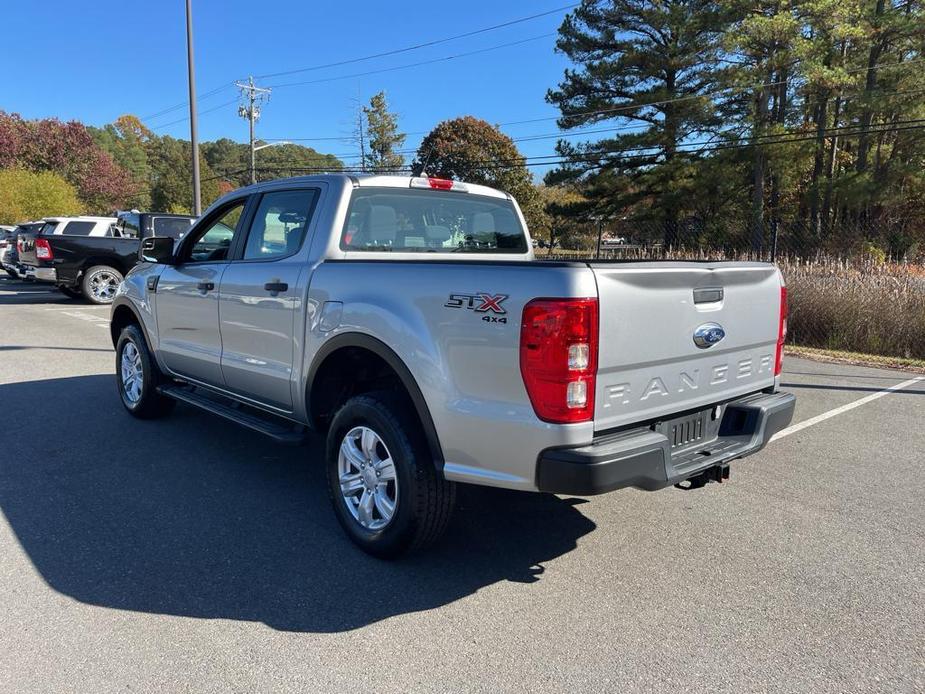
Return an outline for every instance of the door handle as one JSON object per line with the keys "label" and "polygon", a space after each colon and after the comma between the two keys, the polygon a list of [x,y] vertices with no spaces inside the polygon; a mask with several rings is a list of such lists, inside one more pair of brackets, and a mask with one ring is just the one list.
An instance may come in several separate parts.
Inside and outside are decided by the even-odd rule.
{"label": "door handle", "polygon": [[269,282],[264,285],[264,289],[274,295],[288,290],[288,284],[284,282],[275,281]]}
{"label": "door handle", "polygon": [[198,290],[203,292],[207,292],[215,289],[214,282],[200,282],[197,286]]}

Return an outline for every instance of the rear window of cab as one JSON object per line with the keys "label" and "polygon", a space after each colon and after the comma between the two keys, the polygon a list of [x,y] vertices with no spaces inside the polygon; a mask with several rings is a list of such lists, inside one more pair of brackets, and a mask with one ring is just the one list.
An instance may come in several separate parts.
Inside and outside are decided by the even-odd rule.
{"label": "rear window of cab", "polygon": [[386,188],[361,188],[353,191],[339,247],[344,251],[447,253],[500,253],[521,254],[527,252],[526,234],[511,200],[459,192]]}

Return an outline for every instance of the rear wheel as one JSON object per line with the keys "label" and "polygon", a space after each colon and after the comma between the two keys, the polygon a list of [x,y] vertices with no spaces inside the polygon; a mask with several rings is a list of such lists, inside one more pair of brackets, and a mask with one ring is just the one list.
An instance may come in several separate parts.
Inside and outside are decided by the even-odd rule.
{"label": "rear wheel", "polygon": [[351,540],[367,553],[382,558],[394,558],[407,552],[424,548],[438,539],[446,529],[455,500],[455,484],[444,479],[438,472],[411,407],[403,398],[388,392],[376,392],[351,398],[335,415],[328,434],[326,463],[329,491],[337,518]]}
{"label": "rear wheel", "polygon": [[116,348],[116,379],[120,398],[124,406],[133,416],[144,419],[156,418],[166,415],[174,408],[176,401],[157,392],[157,386],[165,380],[148,349],[145,338],[137,325],[131,324],[122,329]]}
{"label": "rear wheel", "polygon": [[12,278],[15,279],[19,279],[19,275],[15,271],[8,269],[5,268],[5,272]]}
{"label": "rear wheel", "polygon": [[92,266],[84,275],[82,282],[82,294],[90,301],[96,304],[110,304],[115,297],[116,291],[124,276],[117,270],[108,266]]}

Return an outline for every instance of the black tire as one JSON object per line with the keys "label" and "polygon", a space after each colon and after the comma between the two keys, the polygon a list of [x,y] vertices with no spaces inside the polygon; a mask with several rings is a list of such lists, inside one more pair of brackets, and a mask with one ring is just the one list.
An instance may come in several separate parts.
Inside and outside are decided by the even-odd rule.
{"label": "black tire", "polygon": [[[111,266],[99,265],[90,268],[85,272],[81,282],[81,288],[83,296],[92,303],[100,305],[107,305],[112,303],[115,295],[115,289],[123,279],[123,274]],[[100,289],[102,284],[106,285],[107,289],[105,293]]]}
{"label": "black tire", "polygon": [[83,296],[83,292],[65,286],[57,286],[58,290],[63,294],[68,297],[74,299],[80,298]]}
{"label": "black tire", "polygon": [[[136,324],[130,324],[122,330],[116,346],[116,384],[120,399],[128,412],[137,418],[150,419],[161,417],[171,412],[176,404],[175,400],[157,393],[157,386],[166,380],[158,368],[148,348],[142,332]],[[122,365],[123,353],[131,344],[137,353],[141,369],[142,380],[139,397],[134,402],[127,392],[123,382]]]}
{"label": "black tire", "polygon": [[14,271],[4,268],[6,273],[13,279],[17,280],[19,279],[19,275]]}
{"label": "black tire", "polygon": [[[351,540],[365,552],[383,559],[395,558],[411,551],[421,550],[436,541],[446,529],[455,503],[456,484],[444,479],[435,466],[412,406],[405,398],[390,392],[374,392],[353,397],[344,404],[334,417],[327,438],[326,463],[329,494],[337,519]],[[357,426],[364,426],[373,430],[386,446],[393,462],[399,490],[393,516],[386,526],[377,530],[368,530],[353,516],[341,491],[338,466],[340,447],[348,433]]]}

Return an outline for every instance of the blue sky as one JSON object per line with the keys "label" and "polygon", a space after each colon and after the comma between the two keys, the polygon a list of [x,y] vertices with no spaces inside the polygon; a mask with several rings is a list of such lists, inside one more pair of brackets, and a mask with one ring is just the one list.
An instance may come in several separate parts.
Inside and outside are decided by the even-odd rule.
{"label": "blue sky", "polygon": [[[287,139],[349,137],[358,97],[366,102],[374,92],[384,89],[412,148],[439,121],[468,113],[499,124],[546,118],[537,122],[503,125],[502,129],[514,138],[554,134],[556,110],[543,101],[547,89],[556,85],[568,62],[554,51],[555,33],[564,15],[563,11],[478,35],[396,55],[342,66],[259,79],[258,84],[269,85],[339,78],[313,84],[276,87],[257,127],[257,137]],[[34,37],[4,52],[5,69],[0,108],[30,118],[55,116],[101,126],[125,112],[147,117],[183,103],[187,97],[184,0],[57,2],[8,4],[4,9],[5,37]],[[298,2],[291,0],[242,1],[193,0],[201,140],[225,137],[246,142],[248,124],[237,115],[235,80],[337,62],[465,33],[566,6],[569,0],[527,0],[447,2]],[[188,138],[185,106],[145,120],[158,133]],[[521,43],[433,64],[363,76],[342,77],[496,47],[514,42]],[[517,142],[526,156],[552,154],[555,138]],[[321,152],[352,155],[356,148],[348,142],[304,140]]]}

